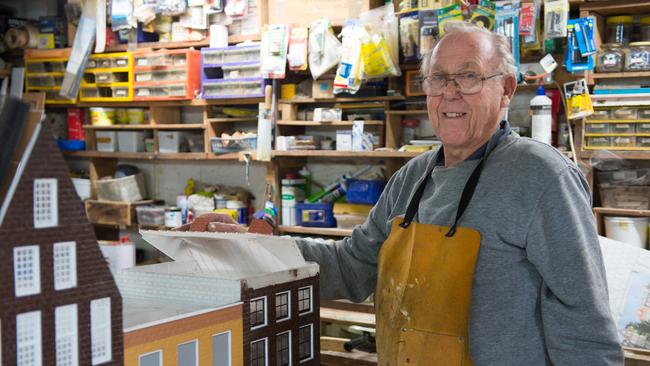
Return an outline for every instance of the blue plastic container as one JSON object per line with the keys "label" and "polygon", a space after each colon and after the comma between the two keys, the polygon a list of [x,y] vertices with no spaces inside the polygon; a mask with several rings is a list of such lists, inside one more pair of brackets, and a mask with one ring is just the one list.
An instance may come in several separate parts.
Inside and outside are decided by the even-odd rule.
{"label": "blue plastic container", "polygon": [[337,223],[333,213],[333,203],[297,203],[296,207],[298,214],[298,225],[308,227],[336,227]]}
{"label": "blue plastic container", "polygon": [[385,186],[385,182],[382,180],[369,180],[349,179],[347,182],[347,189],[346,194],[347,202],[351,203],[375,205],[376,204]]}
{"label": "blue plastic container", "polygon": [[58,138],[57,143],[61,151],[81,151],[85,150],[86,145],[85,141],[81,140],[74,140],[59,139]]}

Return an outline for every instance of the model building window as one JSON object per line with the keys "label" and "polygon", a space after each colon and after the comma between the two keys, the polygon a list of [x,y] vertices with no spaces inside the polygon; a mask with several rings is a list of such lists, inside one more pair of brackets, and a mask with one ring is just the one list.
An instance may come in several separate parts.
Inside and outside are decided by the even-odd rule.
{"label": "model building window", "polygon": [[33,189],[33,210],[34,228],[43,228],[54,227],[58,225],[58,198],[57,179],[35,179]]}
{"label": "model building window", "polygon": [[55,309],[55,326],[56,348],[56,366],[78,366],[78,333],[77,304],[69,304],[71,305],[60,306]]}
{"label": "model building window", "polygon": [[266,360],[267,344],[267,338],[251,342],[251,359],[250,366],[267,366]]}
{"label": "model building window", "polygon": [[286,366],[291,365],[291,333],[292,332],[288,331],[283,333],[277,334],[276,339],[276,366]]}
{"label": "model building window", "polygon": [[197,348],[198,340],[194,340],[177,346],[177,366],[198,366],[198,346]]}
{"label": "model building window", "polygon": [[91,301],[91,342],[92,364],[96,365],[110,361],[112,360],[111,329],[111,300],[109,297]]}
{"label": "model building window", "polygon": [[15,296],[17,297],[37,294],[40,293],[40,251],[38,245],[34,245],[30,246],[15,247],[13,251],[14,275]]}
{"label": "model building window", "polygon": [[138,366],[161,366],[162,364],[162,351],[158,350],[147,354],[141,355],[140,354],[139,359]]}
{"label": "model building window", "polygon": [[17,365],[22,366],[39,366],[42,364],[41,325],[41,311],[28,312],[16,315],[16,347],[17,353],[16,357]]}
{"label": "model building window", "polygon": [[55,243],[53,247],[53,254],[54,258],[53,262],[54,268],[54,286],[55,290],[61,290],[76,287],[77,282],[76,267],[76,242],[63,242],[61,243]]}
{"label": "model building window", "polygon": [[304,287],[298,290],[298,313],[302,315],[311,312],[312,306],[312,286]]}
{"label": "model building window", "polygon": [[263,297],[250,300],[250,311],[251,327],[254,328],[261,327],[266,325],[266,297]]}
{"label": "model building window", "polygon": [[312,358],[313,351],[312,332],[312,324],[308,324],[310,325],[300,327],[298,336],[299,340],[299,358],[301,362],[309,360]]}
{"label": "model building window", "polygon": [[290,292],[289,291],[285,292],[279,293],[275,295],[275,303],[276,321],[286,320],[290,318]]}
{"label": "model building window", "polygon": [[212,336],[212,366],[231,366],[230,351],[231,347],[230,342],[230,331],[218,334]]}

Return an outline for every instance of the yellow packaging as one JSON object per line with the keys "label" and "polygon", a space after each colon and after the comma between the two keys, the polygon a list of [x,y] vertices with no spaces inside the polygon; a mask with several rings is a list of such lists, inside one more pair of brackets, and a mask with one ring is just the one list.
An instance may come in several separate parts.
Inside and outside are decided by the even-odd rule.
{"label": "yellow packaging", "polygon": [[383,36],[376,34],[369,39],[361,44],[361,57],[363,61],[363,71],[366,78],[379,78],[399,74],[393,64],[390,52],[388,48],[387,43]]}
{"label": "yellow packaging", "polygon": [[143,124],[144,122],[144,109],[142,108],[129,108],[131,109],[127,109],[127,121],[124,123],[137,124]]}
{"label": "yellow packaging", "polygon": [[116,123],[119,124],[127,124],[129,121],[128,114],[128,110],[124,108],[120,108],[116,110]]}
{"label": "yellow packaging", "polygon": [[296,84],[283,84],[281,87],[281,99],[294,99],[296,94]]}
{"label": "yellow packaging", "polygon": [[349,203],[334,203],[333,208],[333,214],[342,214],[363,215],[368,215],[373,207],[372,205],[357,204]]}
{"label": "yellow packaging", "polygon": [[231,216],[235,222],[238,222],[238,213],[237,209],[215,209],[213,212],[215,213],[226,214]]}
{"label": "yellow packaging", "polygon": [[114,108],[107,108],[97,107],[95,108],[90,108],[91,124],[97,126],[109,126],[114,124],[116,115]]}
{"label": "yellow packaging", "polygon": [[38,34],[36,39],[37,41],[37,48],[42,49],[51,49],[55,48],[55,39],[54,34],[48,33],[44,34]]}

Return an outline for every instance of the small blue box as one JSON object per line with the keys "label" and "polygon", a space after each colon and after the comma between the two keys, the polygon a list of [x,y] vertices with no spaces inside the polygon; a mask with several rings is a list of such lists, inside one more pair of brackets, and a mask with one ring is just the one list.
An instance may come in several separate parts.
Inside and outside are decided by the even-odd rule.
{"label": "small blue box", "polygon": [[346,198],[348,203],[366,204],[373,205],[377,203],[385,186],[385,182],[382,180],[369,180],[349,179],[347,182]]}
{"label": "small blue box", "polygon": [[81,140],[68,140],[59,138],[57,141],[60,150],[65,151],[81,151],[85,150],[86,146],[86,145],[85,141]]}
{"label": "small blue box", "polygon": [[298,214],[298,225],[306,227],[336,227],[337,223],[333,213],[333,203],[297,203],[296,207]]}

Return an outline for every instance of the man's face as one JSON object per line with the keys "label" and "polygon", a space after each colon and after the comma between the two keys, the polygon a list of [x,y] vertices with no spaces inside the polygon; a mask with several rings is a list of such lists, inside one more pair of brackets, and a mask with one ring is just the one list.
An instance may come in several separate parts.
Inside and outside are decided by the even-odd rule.
{"label": "man's face", "polygon": [[[501,110],[508,105],[512,94],[504,91],[504,80],[513,77],[509,75],[504,77],[496,77],[483,81],[483,87],[478,93],[469,95],[461,94],[454,82],[450,80],[440,96],[427,97],[427,104],[428,114],[434,130],[447,149],[477,148],[487,142],[495,130],[501,117]],[[430,75],[443,74],[455,74],[471,72],[483,76],[491,76],[497,73],[498,61],[491,43],[485,35],[474,33],[459,33],[444,38],[434,50],[431,56],[431,68]]]}

